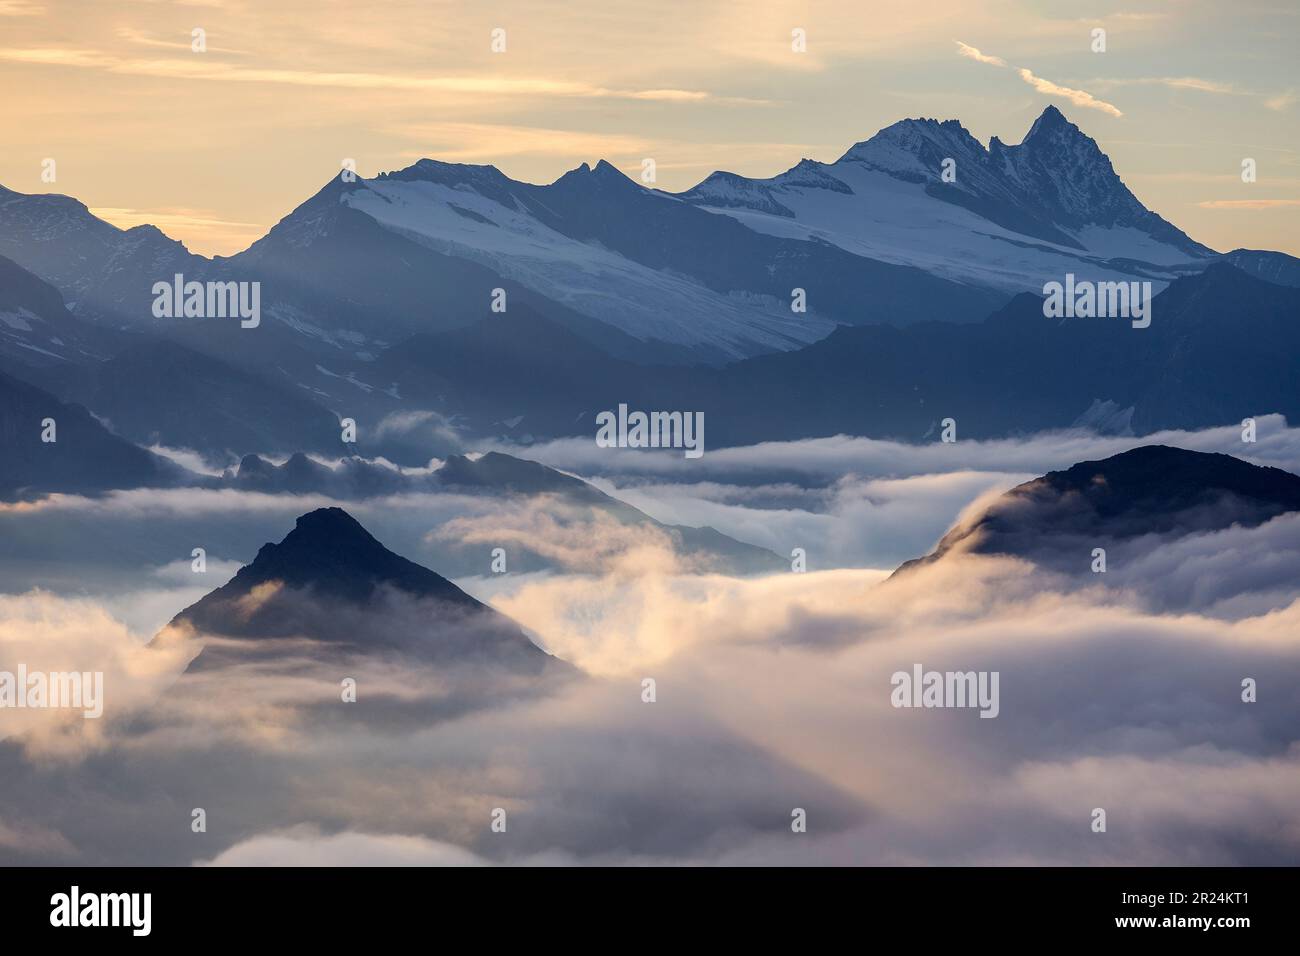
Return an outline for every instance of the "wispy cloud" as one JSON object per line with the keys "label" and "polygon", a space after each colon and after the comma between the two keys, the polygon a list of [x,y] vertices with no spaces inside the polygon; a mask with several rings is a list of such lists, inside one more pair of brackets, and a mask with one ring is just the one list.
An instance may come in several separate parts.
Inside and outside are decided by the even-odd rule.
{"label": "wispy cloud", "polygon": [[1087,85],[1096,89],[1105,90],[1121,87],[1142,86],[1160,86],[1177,90],[1188,90],[1212,94],[1254,98],[1262,100],[1267,110],[1284,111],[1297,102],[1297,93],[1291,89],[1272,95],[1252,89],[1241,88],[1234,84],[1192,76],[1173,77],[1098,78],[1087,81]]}
{"label": "wispy cloud", "polygon": [[1173,89],[1185,89],[1203,92],[1230,95],[1249,95],[1247,91],[1239,90],[1232,84],[1190,76],[1176,77],[1100,78],[1088,81],[1088,85],[1100,89],[1133,86],[1163,86]]}
{"label": "wispy cloud", "polygon": [[1006,61],[999,57],[984,54],[977,48],[956,39],[959,55],[972,59],[978,62],[1001,67],[1007,67]]}
{"label": "wispy cloud", "polygon": [[426,144],[427,148],[404,151],[404,155],[415,158],[434,155],[443,160],[459,162],[481,160],[496,162],[503,158],[523,155],[571,157],[605,157],[635,153],[649,156],[650,140],[637,136],[511,125],[448,122],[444,123],[402,125],[394,128],[399,134]]}
{"label": "wispy cloud", "polygon": [[[119,27],[116,31],[117,36],[133,44],[150,47],[183,51],[192,51],[192,41],[188,38],[184,40],[165,40],[150,36],[137,30],[127,27]],[[223,53],[242,54],[246,51],[214,46],[209,43],[206,48],[209,53]]]}
{"label": "wispy cloud", "polygon": [[1251,199],[1249,200],[1210,200],[1197,203],[1198,207],[1210,209],[1266,209],[1292,207],[1300,206],[1300,199]]}
{"label": "wispy cloud", "polygon": [[1017,71],[1022,80],[1041,93],[1051,96],[1058,96],[1066,99],[1075,105],[1084,108],[1094,109],[1115,117],[1123,116],[1122,111],[1112,104],[1098,99],[1087,92],[1062,86],[1044,78],[1037,76],[1027,69],[1021,67]]}
{"label": "wispy cloud", "polygon": [[43,15],[45,11],[44,6],[24,0],[0,0],[0,16],[18,17]]}
{"label": "wispy cloud", "polygon": [[614,89],[581,82],[534,77],[517,77],[474,75],[446,76],[416,76],[367,72],[338,72],[273,68],[252,68],[195,56],[190,59],[145,59],[120,57],[94,50],[46,47],[21,49],[9,48],[0,49],[0,60],[44,65],[94,69],[111,73],[183,79],[375,90],[397,90],[451,93],[465,95],[531,95],[581,98],[605,98],[681,102],[710,99],[710,94],[703,91],[664,88],[648,89]]}
{"label": "wispy cloud", "polygon": [[[1119,117],[1123,115],[1122,111],[1112,104],[1098,99],[1088,92],[1063,86],[1036,75],[1027,68],[1015,68],[1021,79],[1039,92],[1049,96],[1061,97],[1079,107],[1098,110],[1112,116]],[[1000,57],[983,53],[980,49],[955,39],[959,55],[981,63],[1002,68],[1008,67],[1007,62]],[[1189,78],[1180,82],[1201,82]]]}
{"label": "wispy cloud", "polygon": [[659,170],[674,168],[702,168],[711,171],[734,161],[738,153],[785,163],[790,154],[812,155],[822,148],[819,144],[751,141],[733,142],[707,142],[649,137],[632,133],[611,133],[524,125],[448,121],[399,123],[383,127],[384,132],[412,141],[415,145],[397,153],[407,159],[430,157],[457,162],[485,161],[500,165],[502,160],[517,157],[553,157],[563,159],[567,170],[582,161],[603,158],[639,175],[639,161],[644,156],[689,157],[656,163]]}
{"label": "wispy cloud", "polygon": [[1297,101],[1297,93],[1293,90],[1288,90],[1285,92],[1277,95],[1270,98],[1265,101],[1265,105],[1269,110],[1280,111],[1287,109]]}

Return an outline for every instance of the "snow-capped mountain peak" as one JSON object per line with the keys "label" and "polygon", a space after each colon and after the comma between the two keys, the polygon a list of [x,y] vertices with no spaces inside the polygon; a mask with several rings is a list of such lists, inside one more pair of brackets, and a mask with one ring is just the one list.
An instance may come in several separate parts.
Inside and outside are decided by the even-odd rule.
{"label": "snow-capped mountain peak", "polygon": [[605,160],[580,164],[546,185],[516,181],[494,166],[421,159],[404,168],[368,178],[336,174],[245,252],[212,260],[192,255],[151,226],[122,231],[96,218],[75,199],[0,191],[0,252],[56,286],[78,318],[152,328],[151,287],[172,276],[259,281],[266,323],[304,341],[303,367],[316,367],[306,352],[343,353],[360,362],[412,333],[461,327],[491,317],[497,290],[613,355],[645,362],[718,362],[806,345],[840,324],[978,321],[1016,292],[1039,292],[1049,280],[1150,281],[1158,287],[1214,255],[1139,203],[1096,142],[1053,107],[1046,108],[1017,146],[992,137],[987,147],[956,120],[910,118],[891,124],[828,163],[807,157],[776,177],[758,179],[720,170],[681,195],[650,188]]}
{"label": "snow-capped mountain peak", "polygon": [[827,165],[803,163],[770,179],[750,179],[730,173],[715,173],[681,198],[774,235],[815,237],[860,255],[915,266],[960,281],[1011,291],[1035,291],[1048,279],[1070,272],[1098,280],[1144,278],[1161,285],[1176,273],[1172,267],[1215,254],[1142,205],[1123,182],[1099,145],[1053,106],[1047,106],[1018,146],[992,136],[987,149],[956,120],[904,119],[849,148],[836,162]]}
{"label": "snow-capped mountain peak", "polygon": [[926,118],[901,120],[882,130],[872,137],[851,147],[836,164],[854,162],[913,181],[932,180],[944,159],[951,158],[959,161],[982,161],[987,153],[977,140],[956,120],[939,121]]}

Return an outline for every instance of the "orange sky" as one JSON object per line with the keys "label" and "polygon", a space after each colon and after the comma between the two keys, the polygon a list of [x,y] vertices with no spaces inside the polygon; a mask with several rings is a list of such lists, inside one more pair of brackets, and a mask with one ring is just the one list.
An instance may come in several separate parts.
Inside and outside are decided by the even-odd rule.
{"label": "orange sky", "polygon": [[[494,164],[515,178],[544,183],[578,164],[604,158],[631,172],[653,156],[662,189],[686,189],[718,167],[759,177],[780,172],[806,156],[828,162],[881,127],[909,115],[959,119],[979,138],[1017,142],[1049,100],[1098,140],[1137,197],[1197,239],[1220,250],[1246,246],[1300,253],[1300,127],[1295,49],[1300,23],[1294,3],[1191,1],[1159,3],[909,2],[609,3],[605,0],[482,3],[403,0],[374,4],[317,0],[0,0],[0,119],[6,132],[0,183],[22,192],[65,192],[123,227],[150,221],[199,252],[227,254],[244,248],[353,158],[363,176],[404,166],[421,157]],[[1240,181],[1244,158],[1257,161],[1257,182]],[[1091,31],[1107,30],[1107,50],[1093,52]],[[793,29],[806,30],[807,51],[791,50]],[[41,181],[46,159],[55,160],[55,182]],[[505,51],[491,50],[495,29],[505,30]],[[204,30],[205,50],[193,50],[193,30]]]}

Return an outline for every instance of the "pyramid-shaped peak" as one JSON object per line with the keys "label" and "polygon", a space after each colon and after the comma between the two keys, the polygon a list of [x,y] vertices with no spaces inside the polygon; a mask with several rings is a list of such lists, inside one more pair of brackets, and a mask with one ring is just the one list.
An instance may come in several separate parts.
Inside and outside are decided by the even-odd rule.
{"label": "pyramid-shaped peak", "polygon": [[294,530],[285,541],[297,534],[334,539],[350,537],[378,544],[377,540],[349,513],[338,507],[325,507],[307,513],[297,518]]}
{"label": "pyramid-shaped peak", "polygon": [[1035,125],[1042,124],[1063,124],[1070,125],[1063,113],[1054,104],[1049,104],[1044,109],[1036,121]]}
{"label": "pyramid-shaped peak", "polygon": [[1038,140],[1059,138],[1063,136],[1072,136],[1091,141],[1075,124],[1071,122],[1053,105],[1048,105],[1035,121],[1022,141],[1022,145],[1027,145]]}
{"label": "pyramid-shaped peak", "polygon": [[434,598],[475,609],[483,606],[440,575],[389,550],[344,509],[328,506],[297,517],[294,529],[279,542],[263,545],[252,562],[242,568],[228,584],[210,594],[185,613],[201,613],[212,605],[223,605],[252,593],[260,586],[273,583],[293,589],[315,591],[319,596],[350,602],[368,601],[380,587],[387,587],[420,598]]}
{"label": "pyramid-shaped peak", "polygon": [[[431,659],[500,666],[536,674],[553,663],[514,623],[470,596],[443,577],[388,550],[349,513],[338,507],[325,507],[298,516],[293,530],[279,544],[268,544],[227,583],[178,614],[167,634],[195,634],[236,638],[308,638],[322,644],[313,654],[331,653],[322,646],[335,645],[357,650],[412,653]],[[242,663],[244,652],[228,644],[205,648],[190,669]]]}

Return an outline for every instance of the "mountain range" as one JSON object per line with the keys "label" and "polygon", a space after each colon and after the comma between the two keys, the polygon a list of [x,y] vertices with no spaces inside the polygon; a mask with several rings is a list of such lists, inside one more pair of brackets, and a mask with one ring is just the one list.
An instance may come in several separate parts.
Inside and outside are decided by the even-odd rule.
{"label": "mountain range", "polygon": [[[982,144],[954,120],[904,119],[852,147],[833,163],[805,160],[770,180],[719,172],[677,195],[633,181],[607,162],[579,166],[547,186],[516,182],[494,168],[425,161],[372,178],[335,176],[249,248],[233,257],[198,257],[151,225],[119,230],[70,197],[0,192],[0,331],[0,373],[92,412],[107,431],[138,445],[190,448],[222,463],[254,454],[383,455],[412,466],[456,450],[456,435],[521,441],[593,433],[596,413],[618,406],[706,411],[711,446],[842,433],[924,440],[949,416],[972,438],[1074,426],[1133,433],[1232,422],[1250,414],[1293,413],[1300,261],[1281,253],[1240,249],[1220,256],[1140,204],[1095,141],[1049,106],[1017,145]],[[1146,281],[1157,292],[1153,327],[1138,331],[1121,322],[1044,319],[1038,295],[1069,273],[1081,281]],[[177,275],[188,281],[261,283],[261,320],[254,329],[227,318],[154,318],[152,287]],[[344,445],[338,422],[358,422],[357,442]]]}

